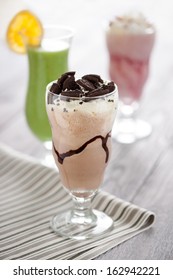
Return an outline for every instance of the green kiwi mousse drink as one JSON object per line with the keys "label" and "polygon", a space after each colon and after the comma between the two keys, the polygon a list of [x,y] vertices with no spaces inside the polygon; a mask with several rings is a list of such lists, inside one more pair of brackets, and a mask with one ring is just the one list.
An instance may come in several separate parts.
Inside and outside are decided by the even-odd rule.
{"label": "green kiwi mousse drink", "polygon": [[26,100],[26,116],[27,122],[30,128],[37,138],[44,142],[50,141],[51,137],[51,132],[50,127],[47,116],[45,106],[45,88],[48,83],[53,80],[61,76],[61,74],[68,70],[68,56],[69,52],[70,44],[73,34],[72,30],[64,27],[51,26],[44,29],[44,35],[41,41],[41,45],[37,47],[32,47],[27,44],[27,50],[29,69],[29,75],[28,88]]}

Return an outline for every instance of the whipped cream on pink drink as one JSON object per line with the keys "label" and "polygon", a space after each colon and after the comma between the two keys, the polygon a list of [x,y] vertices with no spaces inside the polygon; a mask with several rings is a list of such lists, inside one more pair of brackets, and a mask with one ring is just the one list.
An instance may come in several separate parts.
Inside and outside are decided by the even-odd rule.
{"label": "whipped cream on pink drink", "polygon": [[105,169],[109,160],[111,152],[111,132],[117,109],[117,88],[113,82],[105,82],[97,75],[86,75],[75,81],[75,72],[67,72],[60,79],[47,87],[47,111],[52,130],[53,152],[54,158],[60,173],[61,180],[65,188],[77,196],[93,194],[100,186],[102,182]]}
{"label": "whipped cream on pink drink", "polygon": [[109,69],[109,73],[112,80],[117,83],[119,90],[119,94],[121,99],[126,103],[137,100],[140,98],[144,85],[148,77],[149,73],[149,61],[152,49],[154,44],[155,38],[155,30],[153,25],[149,22],[146,19],[142,14],[133,15],[129,15],[117,16],[114,20],[110,22],[109,26],[106,32],[106,40],[110,58]]}

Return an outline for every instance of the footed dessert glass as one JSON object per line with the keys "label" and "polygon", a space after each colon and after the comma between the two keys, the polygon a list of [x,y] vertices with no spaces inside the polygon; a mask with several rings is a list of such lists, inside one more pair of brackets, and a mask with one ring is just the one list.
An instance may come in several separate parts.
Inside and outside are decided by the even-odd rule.
{"label": "footed dessert glass", "polygon": [[[53,155],[60,174],[61,181],[65,189],[71,196],[73,203],[73,208],[67,212],[56,215],[51,221],[51,226],[53,230],[63,236],[75,239],[82,240],[93,237],[107,231],[112,227],[113,223],[112,219],[104,213],[91,208],[91,201],[97,192],[103,180],[104,172],[109,160],[111,153],[111,132],[117,109],[118,90],[116,84],[113,91],[107,94],[100,96],[92,96],[88,97],[84,96],[79,97],[58,95],[50,91],[53,83],[51,83],[47,86],[46,95],[46,103],[47,111],[52,131]],[[69,93],[65,90],[65,94]]]}
{"label": "footed dessert glass", "polygon": [[145,19],[142,14],[128,15],[116,17],[109,25],[106,31],[106,40],[109,56],[109,74],[111,79],[118,84],[120,101],[119,112],[119,117],[118,124],[114,130],[113,128],[112,134],[119,143],[132,143],[139,139],[149,136],[152,131],[151,125],[145,121],[137,118],[137,111],[144,87],[149,75],[149,67],[150,57],[153,47],[155,39],[155,29],[153,25]]}
{"label": "footed dessert glass", "polygon": [[61,76],[61,74],[68,70],[68,58],[70,47],[74,32],[71,28],[63,26],[53,25],[44,26],[43,38],[41,40],[41,44],[35,47],[28,45],[27,38],[23,37],[23,39],[26,45],[28,60],[29,75],[27,92],[25,108],[26,118],[28,125],[33,133],[43,144],[46,149],[45,152],[45,156],[42,161],[45,165],[51,166],[51,158],[50,152],[52,147],[51,142],[51,131],[45,107],[45,88],[49,82]]}

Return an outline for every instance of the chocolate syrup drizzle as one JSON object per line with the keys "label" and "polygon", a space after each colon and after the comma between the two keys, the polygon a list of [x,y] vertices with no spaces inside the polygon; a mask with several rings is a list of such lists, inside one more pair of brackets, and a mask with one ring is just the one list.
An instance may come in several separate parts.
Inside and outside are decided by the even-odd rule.
{"label": "chocolate syrup drizzle", "polygon": [[71,150],[67,152],[60,154],[56,149],[54,143],[53,144],[53,148],[57,156],[59,164],[63,164],[64,159],[67,157],[73,156],[73,155],[81,153],[87,146],[88,145],[96,140],[100,138],[102,142],[102,146],[105,151],[106,155],[105,162],[106,163],[108,162],[109,154],[109,150],[107,146],[107,142],[109,137],[111,136],[111,132],[109,132],[105,137],[98,135],[92,138],[83,144],[82,146],[75,150]]}

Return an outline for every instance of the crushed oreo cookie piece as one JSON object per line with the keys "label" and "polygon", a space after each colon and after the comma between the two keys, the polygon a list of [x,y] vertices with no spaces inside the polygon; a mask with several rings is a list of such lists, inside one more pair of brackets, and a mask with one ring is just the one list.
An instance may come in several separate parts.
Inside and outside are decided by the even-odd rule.
{"label": "crushed oreo cookie piece", "polygon": [[71,88],[71,86],[72,88],[75,83],[74,76],[67,76],[67,77],[64,81],[63,85],[62,86],[62,90],[66,90],[64,89],[70,90]]}
{"label": "crushed oreo cookie piece", "polygon": [[63,91],[61,90],[70,89],[72,88],[75,89],[77,88],[77,85],[76,85],[74,77],[75,73],[74,71],[70,71],[72,72],[67,72],[62,75],[57,81],[57,83],[53,83],[50,89],[50,91],[56,94],[59,94]]}
{"label": "crushed oreo cookie piece", "polygon": [[91,97],[104,95],[109,93],[109,89],[96,89],[92,91],[87,94],[88,97]]}
{"label": "crushed oreo cookie piece", "polygon": [[109,92],[111,92],[115,90],[115,86],[114,81],[113,83],[112,81],[108,83],[107,86],[109,88]]}
{"label": "crushed oreo cookie piece", "polygon": [[100,76],[96,74],[92,74],[84,75],[82,78],[75,81],[75,73],[74,71],[70,71],[63,74],[57,81],[57,83],[53,83],[50,89],[50,91],[56,94],[67,97],[88,97],[101,96],[110,93],[115,90],[115,86],[113,82],[109,82],[107,83],[102,80]]}
{"label": "crushed oreo cookie piece", "polygon": [[60,75],[62,76],[58,79],[57,83],[60,84],[58,85],[62,87],[64,82],[68,77],[68,74],[64,73],[66,74]]}
{"label": "crushed oreo cookie piece", "polygon": [[87,80],[93,83],[94,84],[98,85],[99,83],[103,83],[103,81],[99,75],[93,74],[87,74],[89,75],[85,75],[81,78]]}
{"label": "crushed oreo cookie piece", "polygon": [[62,96],[71,97],[81,97],[82,95],[82,91],[78,89],[74,90],[70,90],[62,91],[61,94]]}
{"label": "crushed oreo cookie piece", "polygon": [[65,108],[63,108],[63,112],[67,112],[69,111]]}
{"label": "crushed oreo cookie piece", "polygon": [[82,79],[77,80],[76,83],[80,86],[86,91],[91,91],[95,89],[95,87],[91,82],[86,80],[82,78]]}
{"label": "crushed oreo cookie piece", "polygon": [[56,94],[60,94],[61,92],[61,88],[58,83],[53,83],[50,89],[51,92]]}

